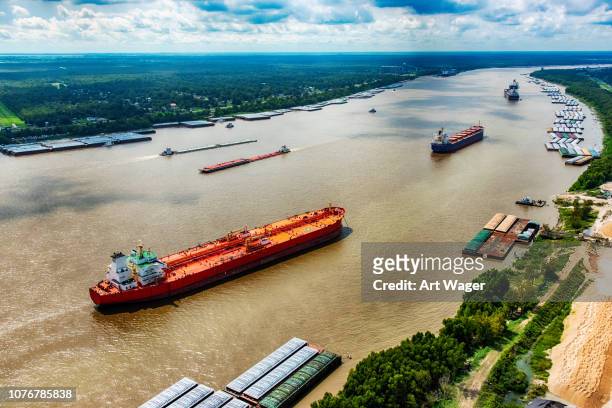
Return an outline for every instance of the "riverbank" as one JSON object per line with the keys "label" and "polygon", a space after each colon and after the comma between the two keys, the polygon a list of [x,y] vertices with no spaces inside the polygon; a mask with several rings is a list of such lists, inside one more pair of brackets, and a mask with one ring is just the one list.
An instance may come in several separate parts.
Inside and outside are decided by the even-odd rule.
{"label": "riverbank", "polygon": [[[532,83],[522,86],[523,101],[511,105],[500,95],[505,85],[529,70],[501,69],[466,72],[451,78],[423,77],[371,99],[356,100],[314,112],[299,112],[264,121],[240,123],[230,130],[218,125],[201,131],[180,128],[160,129],[151,142],[108,149],[77,150],[16,160],[1,155],[0,223],[7,238],[0,251],[6,277],[5,312],[0,318],[0,347],[12,352],[0,355],[0,382],[24,384],[71,384],[78,388],[79,406],[86,408],[104,405],[136,406],[183,376],[220,388],[289,335],[307,338],[351,358],[304,400],[305,404],[319,392],[341,389],[351,368],[370,352],[391,348],[417,332],[438,332],[444,319],[454,317],[458,303],[368,303],[361,300],[361,242],[438,242],[440,235],[464,244],[497,211],[555,224],[555,207],[531,208],[516,207],[515,200],[526,194],[548,199],[572,183],[584,168],[559,166],[559,158],[546,152],[533,130],[547,128],[556,107]],[[224,234],[247,224],[258,225],[332,202],[347,207],[348,236],[340,241],[176,301],[134,313],[104,315],[94,310],[86,289],[102,277],[110,254],[118,250],[130,250],[138,240],[162,255]],[[467,128],[477,120],[487,125],[486,139],[451,156],[431,157],[429,143],[432,131],[443,125],[451,131]],[[204,165],[271,151],[289,143],[292,154],[203,178],[196,170]],[[178,160],[161,158],[158,153],[168,146],[179,149],[225,141],[257,138],[259,143],[184,155]],[[601,136],[589,122],[585,137],[599,140]],[[100,394],[100,387],[113,386],[114,395]],[[66,247],[78,251],[79,257],[66,257]],[[131,378],[129,382],[112,383],[109,378]],[[139,369],[145,361],[151,376]],[[367,113],[374,104],[377,114]]]}
{"label": "riverbank", "polygon": [[582,302],[578,301],[573,303],[570,315],[565,319],[563,336],[560,344],[554,347],[551,352],[550,357],[553,362],[548,383],[549,390],[554,394],[582,408],[601,408],[610,400],[612,393],[612,302]]}
{"label": "riverbank", "polygon": [[[548,389],[555,395],[582,408],[601,408],[610,400],[612,393],[612,297],[610,292],[598,293],[593,284],[579,300],[573,303],[571,312],[564,321],[564,330],[560,343],[551,350],[550,357],[552,364],[548,381]],[[554,70],[537,72],[533,76],[566,86],[566,92],[574,96],[587,105],[598,114],[604,134],[602,158],[593,162],[571,187],[575,194],[569,193],[557,196],[564,202],[592,202],[596,207],[596,217],[587,238],[606,241],[612,238],[611,218],[612,214],[612,198],[594,198],[592,192],[600,191],[605,194],[608,190],[605,183],[612,179],[612,95],[607,88],[601,86],[601,80],[589,76],[598,75],[598,71]],[[609,249],[602,247],[600,251],[608,251],[594,258],[590,264],[595,274],[594,279],[608,280],[612,277],[606,275],[612,272]],[[589,194],[582,192],[590,189]],[[599,301],[592,301],[595,296]]]}
{"label": "riverbank", "polygon": [[[424,339],[418,334],[397,347],[372,354],[360,362],[352,372],[342,390],[335,396],[328,394],[312,406],[318,408],[331,408],[354,404],[367,405],[373,403],[381,405],[393,406],[402,399],[412,401],[419,406],[430,406],[433,400],[438,400],[438,406],[451,406],[458,403],[462,406],[477,406],[481,407],[504,406],[519,401],[529,392],[529,396],[541,395],[546,389],[541,383],[548,375],[545,368],[550,362],[545,352],[559,342],[563,325],[563,318],[569,313],[571,301],[579,291],[584,290],[585,274],[584,260],[571,264],[571,271],[566,271],[567,278],[558,274],[556,279],[561,279],[560,283],[552,286],[549,294],[543,295],[541,303],[536,309],[524,332],[519,333],[517,341],[500,354],[488,353],[495,356],[485,360],[484,368],[471,374],[466,383],[470,392],[479,394],[478,401],[473,397],[456,400],[456,392],[449,392],[448,386],[461,377],[461,370],[457,371],[446,361],[437,362],[448,370],[443,384],[434,378],[432,383],[422,382],[410,375],[411,360],[403,360],[402,355],[419,346],[424,341],[434,348],[437,340],[450,342],[448,352],[454,350],[453,340],[463,343],[467,354],[463,356],[467,365],[471,359],[474,338],[462,331],[478,332],[480,323],[471,322],[472,312],[465,313],[465,309],[470,307],[464,302],[455,317],[444,321],[444,327],[437,338],[431,337]],[[389,390],[389,380],[395,375],[401,375],[403,382],[413,384],[396,395],[398,390]],[[505,318],[516,317],[516,310],[511,313],[497,311],[493,308],[480,317],[490,318],[501,314]],[[486,349],[499,342],[504,336],[476,344]],[[552,251],[545,250],[538,266],[544,267],[545,259],[555,258]],[[522,314],[531,309],[527,303],[521,303]],[[550,274],[550,268],[546,267],[546,276]],[[440,405],[440,399],[449,402]],[[524,367],[518,368],[519,360]],[[487,378],[486,383],[481,377]],[[594,377],[600,373],[594,372]]]}

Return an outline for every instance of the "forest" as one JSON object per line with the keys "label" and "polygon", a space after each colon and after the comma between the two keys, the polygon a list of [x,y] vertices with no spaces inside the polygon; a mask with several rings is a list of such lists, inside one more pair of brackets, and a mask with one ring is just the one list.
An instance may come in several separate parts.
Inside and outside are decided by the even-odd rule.
{"label": "forest", "polygon": [[[454,318],[445,319],[438,336],[429,332],[416,334],[395,347],[379,352],[372,353],[364,359],[351,371],[343,388],[337,395],[327,394],[320,400],[312,404],[312,408],[390,408],[443,407],[444,401],[452,401],[456,398],[451,391],[452,387],[473,368],[477,355],[489,349],[510,345],[494,367],[477,403],[478,408],[506,408],[522,406],[504,402],[507,395],[513,393],[524,395],[530,386],[524,374],[516,368],[516,359],[533,348],[537,353],[533,363],[539,370],[547,364],[543,348],[544,341],[543,332],[547,335],[546,347],[550,348],[558,339],[558,324],[569,310],[569,305],[584,281],[584,276],[579,269],[566,280],[562,281],[549,300],[540,306],[537,301],[559,278],[558,274],[568,262],[570,250],[578,243],[572,240],[555,242],[539,239],[524,256],[515,261],[511,269],[490,269],[473,280],[486,283],[484,292],[467,293]],[[522,332],[513,331],[512,326],[530,317]],[[528,297],[521,297],[526,281],[533,289]],[[530,395],[542,395],[544,389],[533,390]]]}
{"label": "forest", "polygon": [[32,55],[0,56],[0,106],[1,143],[20,138],[78,136],[117,131],[132,130],[149,127],[154,123],[204,118],[229,114],[270,110],[314,103],[424,75],[437,74],[447,68],[454,68],[458,72],[478,68],[589,62],[612,63],[612,53],[602,52],[512,52],[424,53],[254,54],[220,54],[200,55],[138,54]]}
{"label": "forest", "polygon": [[549,70],[535,71],[532,75],[539,78],[566,86],[566,92],[576,97],[589,105],[596,111],[603,128],[604,134],[602,157],[592,162],[586,170],[571,187],[571,191],[582,191],[596,188],[605,182],[612,181],[612,68],[593,68],[595,69]]}

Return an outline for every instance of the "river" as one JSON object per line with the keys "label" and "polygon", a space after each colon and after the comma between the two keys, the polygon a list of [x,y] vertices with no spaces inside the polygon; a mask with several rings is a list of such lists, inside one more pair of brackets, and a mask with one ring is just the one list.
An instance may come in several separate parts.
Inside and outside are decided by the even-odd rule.
{"label": "river", "polygon": [[[134,407],[185,375],[218,389],[294,335],[352,357],[302,402],[303,407],[326,391],[336,392],[357,360],[372,351],[391,346],[420,330],[438,331],[443,319],[455,313],[455,303],[363,303],[361,299],[360,250],[362,242],[466,242],[495,212],[507,212],[549,223],[556,221],[554,208],[518,208],[513,201],[525,195],[546,199],[568,187],[584,169],[565,165],[557,153],[547,152],[543,146],[557,106],[521,75],[530,68],[478,70],[447,78],[422,77],[397,90],[313,112],[296,112],[258,122],[237,121],[235,128],[160,129],[150,142],[16,158],[0,156],[0,277],[4,286],[0,300],[0,385],[77,387],[78,407]],[[163,305],[103,315],[92,306],[87,289],[103,277],[111,252],[131,249],[139,240],[162,255],[216,237],[245,225],[256,226],[330,203],[347,208],[347,234],[337,242],[234,280]],[[480,121],[486,127],[485,140],[449,156],[432,157],[429,146],[431,135],[441,126],[455,132]],[[289,154],[209,175],[200,175],[196,169],[208,164],[275,150],[284,143],[295,151]],[[258,139],[257,143],[168,157],[157,156],[166,146],[179,149],[250,138]],[[601,144],[601,130],[589,113],[585,126],[586,145]],[[522,101],[507,103],[501,92],[514,77],[520,81]]]}

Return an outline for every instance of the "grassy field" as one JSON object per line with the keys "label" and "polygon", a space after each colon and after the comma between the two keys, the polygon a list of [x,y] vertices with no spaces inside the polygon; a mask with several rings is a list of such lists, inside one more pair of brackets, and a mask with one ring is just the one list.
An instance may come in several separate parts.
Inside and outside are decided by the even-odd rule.
{"label": "grassy field", "polygon": [[22,120],[13,113],[0,101],[0,127],[9,127],[13,124],[19,126],[23,126],[26,124]]}
{"label": "grassy field", "polygon": [[612,86],[609,84],[598,78],[591,78],[598,83],[601,88],[609,92],[612,92]]}

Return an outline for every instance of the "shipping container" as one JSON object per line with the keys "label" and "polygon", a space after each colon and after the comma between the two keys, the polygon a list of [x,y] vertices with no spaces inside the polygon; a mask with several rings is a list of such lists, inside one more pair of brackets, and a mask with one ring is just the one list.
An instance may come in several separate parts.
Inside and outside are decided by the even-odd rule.
{"label": "shipping container", "polygon": [[264,397],[269,392],[278,384],[284,380],[314,356],[318,354],[318,350],[308,346],[305,346],[298,351],[263,377],[248,388],[243,394],[257,401]]}
{"label": "shipping container", "polygon": [[138,408],[161,408],[165,407],[172,402],[198,385],[195,381],[189,378],[185,377],[176,383],[166,389],[145,403]]}
{"label": "shipping container", "polygon": [[340,365],[342,359],[337,355],[330,352],[323,352],[311,360],[280,385],[273,389],[260,403],[261,407],[266,408],[285,408],[291,406],[305,394],[311,390],[314,386],[332,371]]}
{"label": "shipping container", "polygon": [[198,405],[201,401],[210,399],[214,391],[212,388],[200,384],[191,390],[169,405],[168,404],[168,408],[190,408],[202,405]]}
{"label": "shipping container", "polygon": [[229,390],[239,394],[245,391],[250,386],[281,363],[306,345],[307,341],[297,338],[293,338],[289,341],[232,381],[225,387]]}

